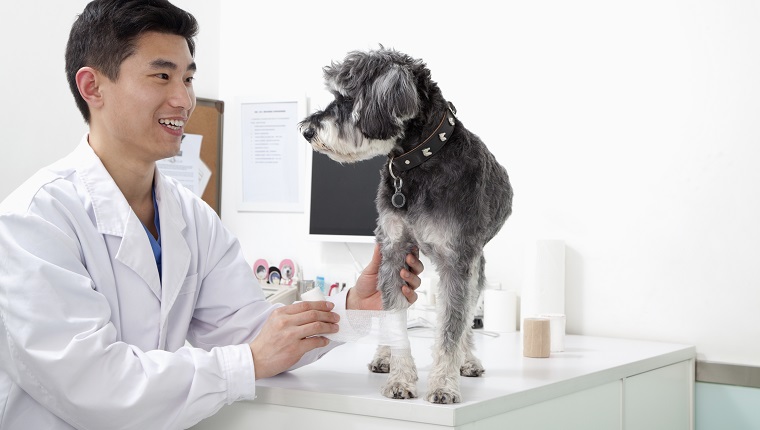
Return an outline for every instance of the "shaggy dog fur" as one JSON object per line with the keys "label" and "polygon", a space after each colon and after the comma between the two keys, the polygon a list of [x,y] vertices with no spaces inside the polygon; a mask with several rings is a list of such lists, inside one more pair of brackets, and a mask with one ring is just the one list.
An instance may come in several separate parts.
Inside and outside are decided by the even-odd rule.
{"label": "shaggy dog fur", "polygon": [[[381,246],[382,260],[378,284],[385,310],[406,309],[408,303],[398,287],[404,283],[399,273],[407,253],[415,246],[434,263],[439,276],[437,329],[426,400],[436,403],[455,403],[461,401],[458,375],[479,376],[484,372],[483,364],[473,355],[472,324],[477,300],[485,285],[483,247],[496,235],[511,212],[512,190],[506,170],[499,164],[480,139],[456,119],[453,105],[447,102],[423,61],[381,46],[378,50],[350,52],[345,59],[324,68],[326,87],[336,97],[324,110],[313,113],[299,124],[300,131],[313,148],[342,163],[358,161],[382,155],[389,158],[388,169],[382,169],[376,202],[379,215],[376,237]],[[381,392],[389,398],[417,398],[417,371],[409,349],[399,349],[380,346],[369,367],[374,372],[391,373]],[[410,153],[412,163],[401,163]],[[416,159],[422,164],[408,168]]]}

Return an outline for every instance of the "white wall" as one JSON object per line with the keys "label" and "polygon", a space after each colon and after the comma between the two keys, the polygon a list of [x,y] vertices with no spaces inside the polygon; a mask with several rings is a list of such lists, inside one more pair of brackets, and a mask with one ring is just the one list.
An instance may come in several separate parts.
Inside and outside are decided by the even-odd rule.
{"label": "white wall", "polygon": [[12,5],[3,4],[0,16],[0,91],[2,98],[0,105],[0,128],[2,135],[0,142],[0,171],[3,179],[0,183],[0,198],[3,198],[41,167],[69,153],[78,142],[86,130],[84,122],[75,105],[66,80],[64,69],[64,56],[66,44],[71,24],[87,2],[82,0],[62,2],[47,1],[44,6],[37,2],[19,2]]}
{"label": "white wall", "polygon": [[[486,251],[488,277],[506,288],[521,289],[525,246],[537,238],[560,238],[567,242],[567,310],[569,331],[582,334],[654,339],[695,344],[702,359],[760,365],[760,141],[760,16],[755,2],[651,0],[638,2],[580,1],[507,2],[495,9],[491,2],[413,1],[389,0],[373,6],[352,1],[292,2],[253,2],[229,0],[222,1],[220,96],[228,102],[225,132],[223,219],[240,237],[249,259],[295,257],[304,264],[308,278],[327,271],[330,263],[336,272],[354,269],[345,246],[309,243],[303,240],[304,215],[236,212],[240,186],[240,119],[234,99],[264,93],[324,95],[320,69],[350,50],[371,48],[380,43],[426,60],[445,95],[458,106],[460,119],[484,140],[509,171],[515,189],[514,214]],[[370,246],[350,245],[363,265],[369,258]]]}
{"label": "white wall", "polygon": [[[538,238],[560,238],[567,242],[567,313],[570,333],[662,340],[695,344],[702,359],[760,366],[760,170],[756,166],[760,160],[760,12],[753,1],[708,1],[648,0],[638,2],[578,1],[510,2],[495,8],[487,2],[419,1],[386,0],[382,5],[339,0],[270,2],[184,0],[176,3],[195,13],[201,23],[197,95],[225,100],[223,220],[240,238],[248,260],[293,257],[303,264],[307,278],[319,273],[349,276],[355,265],[345,245],[310,243],[303,238],[304,214],[239,213],[236,209],[240,187],[240,127],[238,99],[264,94],[306,94],[324,99],[320,68],[351,50],[373,48],[380,43],[426,60],[445,95],[458,106],[460,119],[485,141],[509,171],[515,189],[514,214],[486,250],[488,278],[510,289],[521,289],[525,245]],[[17,3],[12,14],[0,14],[1,90],[7,101],[0,106],[2,141],[0,197],[4,197],[30,173],[71,150],[85,129],[67,88],[63,72],[63,51],[71,20],[86,2],[50,2],[43,7]],[[371,245],[349,245],[362,266],[369,260]]]}
{"label": "white wall", "polygon": [[[3,179],[0,183],[0,200],[6,196],[38,169],[68,154],[79,142],[87,128],[76,106],[65,76],[64,53],[71,25],[89,0],[68,0],[64,1],[20,2],[11,6],[3,3],[0,15],[0,78],[0,129],[2,133],[0,140],[0,170]],[[200,0],[178,0],[175,4],[193,13],[198,20],[201,31],[196,43],[196,60],[204,65],[197,75],[196,90],[199,97],[218,98],[219,3]]]}

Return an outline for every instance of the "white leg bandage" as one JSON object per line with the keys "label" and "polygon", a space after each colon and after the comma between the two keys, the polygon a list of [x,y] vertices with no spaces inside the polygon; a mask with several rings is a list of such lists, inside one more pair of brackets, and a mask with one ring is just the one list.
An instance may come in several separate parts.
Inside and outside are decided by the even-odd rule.
{"label": "white leg bandage", "polygon": [[407,331],[407,310],[391,311],[363,310],[342,310],[337,312],[340,316],[339,329],[337,333],[325,335],[330,340],[341,342],[350,342],[389,346],[394,349],[406,349],[410,348]]}

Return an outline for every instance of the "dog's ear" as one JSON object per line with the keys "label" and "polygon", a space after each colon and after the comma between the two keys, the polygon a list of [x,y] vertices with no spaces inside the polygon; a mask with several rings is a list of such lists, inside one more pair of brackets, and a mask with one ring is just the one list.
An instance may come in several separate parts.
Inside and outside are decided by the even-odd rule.
{"label": "dog's ear", "polygon": [[355,108],[361,109],[359,116],[359,127],[365,136],[375,139],[388,139],[402,133],[404,121],[417,115],[420,103],[412,74],[408,69],[394,64],[387,72],[377,77],[372,84],[366,89],[360,100],[356,100]]}
{"label": "dog's ear", "polygon": [[336,80],[338,76],[341,64],[333,62],[330,66],[325,66],[323,69],[323,74],[325,86],[330,92],[334,93],[339,91],[338,84]]}

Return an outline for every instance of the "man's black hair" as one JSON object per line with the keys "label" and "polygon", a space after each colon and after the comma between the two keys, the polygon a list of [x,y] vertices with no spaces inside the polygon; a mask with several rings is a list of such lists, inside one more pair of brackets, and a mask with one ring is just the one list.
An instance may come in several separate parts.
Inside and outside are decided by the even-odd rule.
{"label": "man's black hair", "polygon": [[65,57],[67,79],[78,107],[87,123],[91,120],[88,104],[81,96],[77,87],[76,74],[83,67],[91,67],[98,70],[113,81],[118,79],[120,67],[123,61],[134,53],[137,38],[146,32],[156,32],[182,36],[186,39],[190,53],[194,57],[195,43],[193,39],[198,34],[198,23],[192,15],[164,0],[94,0],[87,5],[72,26],[67,45]]}

